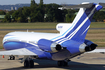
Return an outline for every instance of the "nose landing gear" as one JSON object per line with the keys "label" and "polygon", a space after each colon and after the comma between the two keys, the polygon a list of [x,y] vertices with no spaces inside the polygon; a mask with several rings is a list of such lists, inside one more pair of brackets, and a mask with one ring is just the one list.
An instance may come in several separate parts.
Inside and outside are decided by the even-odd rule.
{"label": "nose landing gear", "polygon": [[11,55],[11,57],[10,55],[8,60],[15,60],[15,56]]}

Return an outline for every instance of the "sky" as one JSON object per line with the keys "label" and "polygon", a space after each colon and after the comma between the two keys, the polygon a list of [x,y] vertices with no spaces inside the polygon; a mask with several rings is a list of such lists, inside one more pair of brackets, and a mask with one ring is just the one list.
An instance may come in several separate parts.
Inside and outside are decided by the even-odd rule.
{"label": "sky", "polygon": [[[105,0],[43,0],[44,2],[44,4],[54,3],[61,4],[79,4],[83,2],[92,2],[93,4],[93,2],[97,3],[101,2],[105,3]],[[30,4],[31,2],[31,0],[0,0],[0,5],[8,5],[12,4],[10,5],[17,4],[23,4],[27,3]],[[41,1],[39,0],[35,0],[36,3],[39,3]]]}

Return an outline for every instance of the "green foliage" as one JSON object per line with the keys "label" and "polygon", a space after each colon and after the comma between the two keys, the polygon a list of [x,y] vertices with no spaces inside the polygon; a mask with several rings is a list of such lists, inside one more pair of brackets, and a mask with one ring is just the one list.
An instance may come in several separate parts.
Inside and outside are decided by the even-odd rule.
{"label": "green foliage", "polygon": [[99,22],[99,21],[103,21],[105,18],[105,12],[103,11],[98,11],[98,13],[97,11],[93,17],[93,19],[94,19]]}
{"label": "green foliage", "polygon": [[[43,10],[39,7],[34,7],[36,8],[32,7],[31,9],[33,9],[30,14],[31,22],[43,22],[44,17],[43,16]],[[41,12],[41,10],[42,10],[42,11]]]}
{"label": "green foliage", "polygon": [[[9,21],[10,22],[72,22],[76,15],[74,14],[78,11],[76,10],[70,10],[72,9],[66,10],[60,10],[57,8],[62,6],[61,5],[55,4],[43,4],[43,0],[40,0],[40,3],[38,4],[36,4],[35,0],[31,0],[31,6],[29,7],[25,7],[19,8],[19,9],[15,11],[15,10],[7,12],[11,15],[12,15],[12,21]],[[93,18],[94,19],[97,21],[103,21],[105,18],[105,12],[104,11],[100,11],[96,13]],[[0,11],[1,16],[2,15],[5,15],[6,14],[5,22],[8,22],[8,18],[7,17],[8,14],[7,15],[4,11]]]}
{"label": "green foliage", "polygon": [[43,5],[43,0],[40,0],[40,4]]}
{"label": "green foliage", "polygon": [[35,5],[35,3],[36,5],[35,0],[31,0],[31,6]]}
{"label": "green foliage", "polygon": [[5,15],[6,13],[4,11],[0,11],[0,15]]}
{"label": "green foliage", "polygon": [[7,12],[11,15],[16,11],[14,10],[11,11]]}
{"label": "green foliage", "polygon": [[30,15],[30,7],[23,7],[23,8],[22,12],[25,17],[31,16]]}
{"label": "green foliage", "polygon": [[60,7],[60,5],[54,4],[47,4],[45,8],[45,12],[46,16],[44,19],[45,22],[60,22],[64,21],[64,18],[63,18],[65,14],[63,16],[62,12],[63,14],[63,10],[59,10],[58,7]]}
{"label": "green foliage", "polygon": [[16,11],[12,14],[12,19],[14,19],[14,21],[17,21],[19,15],[19,11],[18,10]]}
{"label": "green foliage", "polygon": [[21,22],[22,21],[22,17],[18,17],[17,20],[17,22]]}
{"label": "green foliage", "polygon": [[5,16],[4,21],[5,22],[11,22],[11,16],[8,12]]}
{"label": "green foliage", "polygon": [[67,14],[66,15],[66,22],[72,22],[73,21],[75,17],[75,12],[77,11],[69,9]]}

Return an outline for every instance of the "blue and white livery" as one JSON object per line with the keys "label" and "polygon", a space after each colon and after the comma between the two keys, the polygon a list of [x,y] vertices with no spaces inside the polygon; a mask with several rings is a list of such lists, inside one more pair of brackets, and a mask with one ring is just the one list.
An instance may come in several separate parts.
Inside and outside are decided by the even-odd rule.
{"label": "blue and white livery", "polygon": [[73,6],[61,7],[58,9],[65,9],[76,8],[80,8],[80,9],[77,15],[74,20],[71,24],[69,23],[59,23],[56,27],[56,29],[61,33],[48,33],[30,32],[13,32],[6,34],[3,40],[3,46],[5,50],[9,50],[7,51],[2,51],[1,50],[0,55],[24,55],[22,62],[24,62],[24,66],[27,67],[33,67],[34,65],[34,64],[33,60],[28,59],[32,57],[33,57],[37,59],[45,59],[54,60],[58,61],[58,66],[67,66],[69,59],[70,59],[85,52],[91,51],[95,49],[97,45],[90,41],[85,39],[87,32],[90,26],[91,21],[94,14],[96,12],[103,8],[103,6],[99,4],[86,2],[79,5]]}

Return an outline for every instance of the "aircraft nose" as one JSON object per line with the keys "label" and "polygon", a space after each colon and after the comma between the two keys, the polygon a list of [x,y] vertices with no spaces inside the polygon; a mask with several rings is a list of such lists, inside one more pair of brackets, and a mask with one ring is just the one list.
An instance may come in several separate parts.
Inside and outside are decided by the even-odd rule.
{"label": "aircraft nose", "polygon": [[5,35],[3,39],[3,43],[4,43],[8,40],[12,38],[13,35],[6,34],[8,35]]}
{"label": "aircraft nose", "polygon": [[26,43],[22,42],[10,41],[8,41],[3,44],[4,49],[9,50],[17,49],[22,48],[24,48],[26,45]]}

